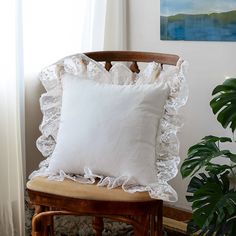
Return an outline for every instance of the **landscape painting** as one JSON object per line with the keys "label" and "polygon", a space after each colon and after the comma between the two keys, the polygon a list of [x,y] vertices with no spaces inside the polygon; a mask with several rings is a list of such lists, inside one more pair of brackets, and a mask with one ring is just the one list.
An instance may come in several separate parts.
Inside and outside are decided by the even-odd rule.
{"label": "landscape painting", "polygon": [[168,0],[160,0],[161,4],[161,27],[161,40],[179,40],[202,41],[236,41],[236,0]]}

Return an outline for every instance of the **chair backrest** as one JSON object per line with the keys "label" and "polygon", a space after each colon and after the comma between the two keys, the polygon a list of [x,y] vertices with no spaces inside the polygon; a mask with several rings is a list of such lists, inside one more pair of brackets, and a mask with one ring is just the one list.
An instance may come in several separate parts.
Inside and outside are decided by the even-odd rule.
{"label": "chair backrest", "polygon": [[137,62],[152,62],[154,61],[161,64],[162,65],[176,65],[177,62],[179,58],[179,56],[171,54],[156,53],[146,52],[126,51],[100,51],[96,52],[88,52],[84,54],[96,61],[104,61],[105,63],[105,68],[109,71],[112,66],[112,61],[133,62],[130,66],[131,71],[138,73],[140,72]]}

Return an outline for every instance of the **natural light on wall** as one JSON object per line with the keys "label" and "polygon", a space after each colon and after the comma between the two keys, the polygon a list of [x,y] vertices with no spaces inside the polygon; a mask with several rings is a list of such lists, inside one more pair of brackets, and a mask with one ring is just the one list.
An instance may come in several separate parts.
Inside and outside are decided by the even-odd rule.
{"label": "natural light on wall", "polygon": [[38,163],[42,161],[42,157],[36,147],[35,142],[40,135],[39,128],[42,114],[39,105],[39,98],[44,91],[38,78],[38,75],[43,68],[69,55],[90,51],[111,50],[126,50],[126,0],[121,0],[117,1],[109,0],[52,0],[48,1],[44,0],[23,0],[23,14],[24,64],[25,98],[26,140],[26,177],[38,167]]}
{"label": "natural light on wall", "polygon": [[23,22],[24,30],[23,28],[24,48],[24,53],[25,75],[31,75],[37,73],[44,67],[67,55],[81,52],[82,39],[81,35],[82,35],[83,26],[87,17],[90,1],[86,0],[39,0],[23,0]]}

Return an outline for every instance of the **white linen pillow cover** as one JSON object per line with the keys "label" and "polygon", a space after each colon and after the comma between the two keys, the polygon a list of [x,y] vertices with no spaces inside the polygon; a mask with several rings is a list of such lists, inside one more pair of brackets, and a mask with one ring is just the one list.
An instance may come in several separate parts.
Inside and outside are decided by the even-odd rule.
{"label": "white linen pillow cover", "polygon": [[[104,69],[101,64],[96,62],[82,54],[78,54],[65,58],[54,64],[44,69],[40,75],[40,78],[47,92],[41,96],[40,105],[44,116],[40,128],[42,134],[37,141],[37,147],[47,159],[40,163],[40,169],[31,173],[30,178],[38,176],[47,176],[51,179],[58,180],[62,180],[68,178],[85,183],[94,183],[96,177],[100,178],[98,185],[110,188],[121,186],[127,192],[148,191],[151,197],[158,198],[168,201],[177,201],[177,195],[175,191],[168,183],[169,180],[175,177],[178,171],[179,155],[178,157],[179,145],[177,137],[177,132],[181,126],[178,116],[178,109],[186,103],[187,97],[186,85],[184,76],[186,64],[183,60],[179,60],[176,66],[167,66],[161,72],[161,66],[154,62],[148,63],[146,68],[138,74],[132,73],[127,66],[119,64],[114,65],[109,73]],[[150,87],[157,89],[167,84],[169,89],[168,98],[164,107],[164,113],[160,121],[159,130],[157,121],[155,132],[156,140],[154,159],[153,163],[153,156],[150,158],[152,163],[150,174],[147,174],[147,178],[131,177],[130,173],[137,173],[138,170],[122,172],[126,175],[119,174],[118,176],[110,175],[104,175],[104,170],[97,173],[93,172],[88,166],[84,166],[84,175],[68,173],[63,170],[57,171],[64,168],[58,168],[52,164],[58,158],[55,158],[58,148],[55,149],[56,142],[57,138],[61,115],[62,95],[62,87],[61,82],[63,77],[76,82],[80,79],[90,83],[92,82],[92,86],[100,86],[102,91],[106,86],[119,87],[119,89],[124,86],[141,87],[149,87],[148,84],[152,84]],[[90,146],[92,149],[93,145],[91,140]],[[135,162],[128,163],[135,166]],[[77,123],[78,131],[79,132],[80,127]],[[140,159],[142,163],[145,159]],[[140,163],[136,163],[140,168]],[[154,177],[155,182],[151,181]],[[55,148],[54,156],[52,155]],[[154,136],[152,131],[152,138]]]}
{"label": "white linen pillow cover", "polygon": [[85,175],[84,169],[88,169],[93,173],[100,176],[122,177],[128,183],[133,183],[143,185],[147,185],[156,182],[157,176],[155,165],[156,160],[155,156],[156,138],[160,120],[164,111],[164,106],[169,93],[169,88],[166,83],[134,85],[120,85],[102,84],[72,75],[67,74],[62,77],[63,85],[63,90],[61,119],[57,142],[49,167],[50,172],[58,173],[62,170],[66,173]]}

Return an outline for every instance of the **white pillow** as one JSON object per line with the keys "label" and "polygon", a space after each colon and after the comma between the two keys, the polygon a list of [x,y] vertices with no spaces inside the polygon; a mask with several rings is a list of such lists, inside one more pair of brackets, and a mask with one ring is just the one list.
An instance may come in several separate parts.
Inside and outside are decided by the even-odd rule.
{"label": "white pillow", "polygon": [[166,83],[134,85],[120,85],[102,84],[72,75],[66,74],[62,77],[63,85],[63,95],[62,102],[61,121],[56,145],[49,167],[50,172],[58,173],[62,170],[66,173],[85,175],[85,169],[90,170],[93,174],[101,176],[108,176],[125,179],[126,183],[135,183],[141,185],[147,185],[157,181],[157,174],[155,165],[156,159],[155,149],[157,133],[160,121],[164,111],[164,107],[169,93],[169,89]]}
{"label": "white pillow", "polygon": [[98,185],[110,188],[121,186],[127,192],[148,191],[151,197],[158,198],[168,201],[177,201],[177,195],[174,189],[167,182],[175,177],[178,171],[179,157],[179,143],[176,135],[181,123],[178,118],[178,109],[186,103],[187,93],[184,75],[185,62],[179,60],[176,66],[166,66],[161,72],[161,66],[154,62],[148,63],[146,68],[138,74],[132,73],[127,66],[116,63],[108,73],[103,66],[82,54],[67,57],[44,69],[39,76],[47,92],[41,96],[40,104],[43,115],[43,120],[40,126],[42,134],[37,141],[37,147],[47,159],[40,163],[40,169],[32,173],[29,178],[40,176],[47,176],[51,179],[60,180],[67,178],[84,183],[94,183],[96,178],[100,178]]}

